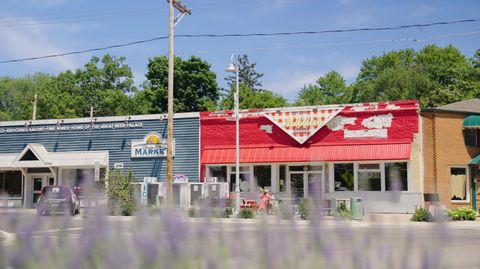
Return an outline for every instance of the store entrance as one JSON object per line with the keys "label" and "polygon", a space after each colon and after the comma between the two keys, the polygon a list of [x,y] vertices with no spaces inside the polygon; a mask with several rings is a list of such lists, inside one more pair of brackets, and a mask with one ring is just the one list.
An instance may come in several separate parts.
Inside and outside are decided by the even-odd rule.
{"label": "store entrance", "polygon": [[53,175],[32,175],[30,176],[31,180],[32,192],[31,191],[32,198],[31,203],[33,207],[35,207],[41,194],[41,190],[43,186],[50,185],[54,185],[54,179]]}
{"label": "store entrance", "polygon": [[322,198],[326,190],[326,187],[324,178],[323,165],[318,165],[314,166],[310,165],[304,165],[302,166],[289,166],[289,171],[290,191],[292,198],[296,199],[305,198]]}

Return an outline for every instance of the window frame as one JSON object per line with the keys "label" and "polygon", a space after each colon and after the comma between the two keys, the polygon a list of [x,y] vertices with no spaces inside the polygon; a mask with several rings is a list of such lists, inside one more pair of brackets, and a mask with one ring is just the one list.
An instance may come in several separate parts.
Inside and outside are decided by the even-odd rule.
{"label": "window frame", "polygon": [[[356,176],[357,182],[357,191],[361,191],[380,192],[384,192],[385,190],[385,175],[384,162],[358,162],[355,164],[357,167],[356,171],[357,175],[357,178]],[[375,173],[379,172],[380,174],[380,190],[359,190],[359,176],[361,172],[375,172]],[[378,168],[373,169],[367,168],[360,168],[361,164],[362,166],[364,164],[378,164]]]}
{"label": "window frame", "polygon": [[[448,172],[450,184],[450,194],[449,192],[450,198],[450,202],[454,204],[461,204],[470,203],[471,199],[470,188],[470,171],[469,167],[464,165],[453,165],[448,167]],[[452,177],[451,170],[453,168],[461,168],[465,169],[466,173],[466,191],[465,196],[466,194],[466,199],[464,200],[452,200],[451,197],[452,192],[451,181],[451,175]]]}
{"label": "window frame", "polygon": [[[399,192],[411,192],[411,175],[411,161],[407,160],[383,160],[381,161],[348,161],[330,162],[328,166],[329,175],[328,178],[330,185],[330,192],[333,193],[359,192],[393,192],[390,190],[386,190],[386,186],[385,163],[406,163],[407,171],[407,190],[403,190]],[[344,164],[346,163],[348,164],[353,163],[354,172],[354,187],[353,191],[335,191],[333,186],[335,181],[334,174],[334,168],[335,164]],[[377,172],[380,171],[381,177],[381,190],[377,191],[369,191],[359,190],[358,186],[359,174],[362,171],[373,171]],[[379,169],[360,169],[359,166],[363,164],[379,164]]]}

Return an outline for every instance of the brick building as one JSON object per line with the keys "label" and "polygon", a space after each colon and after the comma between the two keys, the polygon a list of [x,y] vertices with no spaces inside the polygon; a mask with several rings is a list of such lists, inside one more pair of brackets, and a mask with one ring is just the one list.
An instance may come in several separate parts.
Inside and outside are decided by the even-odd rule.
{"label": "brick building", "polygon": [[[477,209],[476,202],[480,197],[480,174],[479,169],[480,155],[480,99],[471,99],[422,111],[424,156],[424,189],[426,194],[438,194],[440,203],[450,208],[459,207],[470,207]],[[435,196],[426,195],[426,200]]]}

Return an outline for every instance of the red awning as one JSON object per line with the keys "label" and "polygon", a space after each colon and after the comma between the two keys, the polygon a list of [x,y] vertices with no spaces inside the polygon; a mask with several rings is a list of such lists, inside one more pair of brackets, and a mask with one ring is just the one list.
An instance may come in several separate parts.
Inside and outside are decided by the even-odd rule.
{"label": "red awning", "polygon": [[[411,143],[394,143],[392,144],[376,144],[346,145],[332,145],[314,146],[307,148],[283,147],[241,148],[240,153],[240,163],[260,163],[283,162],[301,162],[324,161],[352,161],[375,160],[409,160],[411,152]],[[226,164],[235,162],[235,149],[230,148],[228,149],[205,149],[202,153],[202,164]]]}

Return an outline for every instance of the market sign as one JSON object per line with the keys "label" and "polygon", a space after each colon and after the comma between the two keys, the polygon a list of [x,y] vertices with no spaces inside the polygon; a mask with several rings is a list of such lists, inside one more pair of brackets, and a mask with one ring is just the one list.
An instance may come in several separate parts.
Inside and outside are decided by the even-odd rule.
{"label": "market sign", "polygon": [[[152,132],[146,135],[143,140],[131,140],[131,158],[144,158],[167,157],[167,139],[162,138],[158,133]],[[175,141],[173,138],[173,155],[174,157],[175,145]]]}
{"label": "market sign", "polygon": [[326,108],[309,109],[299,110],[272,111],[264,113],[267,118],[288,134],[298,142],[302,144],[306,141],[327,123],[342,111],[343,107],[338,106],[330,106]]}

